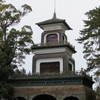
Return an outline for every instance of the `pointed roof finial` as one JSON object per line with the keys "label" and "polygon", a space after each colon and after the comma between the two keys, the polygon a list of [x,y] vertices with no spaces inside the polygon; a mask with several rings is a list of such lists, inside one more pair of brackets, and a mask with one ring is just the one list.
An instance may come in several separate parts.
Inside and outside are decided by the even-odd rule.
{"label": "pointed roof finial", "polygon": [[53,18],[54,19],[56,19],[56,13],[54,11]]}
{"label": "pointed roof finial", "polygon": [[64,27],[62,28],[65,30],[72,30],[69,25],[65,22],[65,19],[58,19],[56,16],[56,0],[54,0],[54,13],[52,18],[38,23],[36,23],[40,28],[44,29],[45,25],[53,24],[57,24],[62,23]]}
{"label": "pointed roof finial", "polygon": [[56,0],[54,0],[54,13],[53,18],[56,19]]}

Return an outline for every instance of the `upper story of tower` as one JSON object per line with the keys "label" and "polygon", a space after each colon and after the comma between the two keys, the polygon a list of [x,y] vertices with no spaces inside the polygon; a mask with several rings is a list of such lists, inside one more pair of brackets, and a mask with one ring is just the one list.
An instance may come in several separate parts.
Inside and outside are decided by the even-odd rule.
{"label": "upper story of tower", "polygon": [[75,48],[75,47],[70,44],[67,39],[67,37],[65,33],[65,31],[72,30],[72,29],[67,23],[65,20],[66,19],[59,19],[56,17],[56,13],[54,13],[53,16],[54,17],[48,20],[43,21],[38,23],[36,23],[39,27],[43,29],[43,31],[41,35],[41,43],[39,44],[33,44],[32,48],[33,50],[43,48],[59,47],[63,47],[62,46],[69,49],[71,53],[71,54],[76,53]]}

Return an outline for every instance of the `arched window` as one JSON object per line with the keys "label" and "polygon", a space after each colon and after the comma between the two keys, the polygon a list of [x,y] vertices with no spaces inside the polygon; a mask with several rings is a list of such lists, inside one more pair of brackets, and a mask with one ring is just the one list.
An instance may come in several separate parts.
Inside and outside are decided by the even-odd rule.
{"label": "arched window", "polygon": [[64,33],[63,36],[63,41],[67,41],[67,37]]}
{"label": "arched window", "polygon": [[56,43],[58,40],[58,35],[56,34],[50,34],[48,35],[47,35],[46,39],[46,43],[50,43],[48,42],[52,43]]}

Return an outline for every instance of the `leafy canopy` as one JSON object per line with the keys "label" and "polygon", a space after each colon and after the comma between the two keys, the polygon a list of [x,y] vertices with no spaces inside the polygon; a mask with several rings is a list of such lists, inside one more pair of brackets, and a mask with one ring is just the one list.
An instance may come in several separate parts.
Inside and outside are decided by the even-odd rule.
{"label": "leafy canopy", "polygon": [[84,57],[87,61],[87,64],[88,66],[86,70],[87,71],[89,72],[92,71],[94,72],[95,80],[98,84],[97,88],[97,94],[99,90],[99,99],[96,100],[99,100],[100,98],[100,88],[98,88],[98,86],[100,87],[99,84],[100,86],[100,7],[97,8],[97,6],[95,9],[91,10],[88,12],[86,14],[88,18],[87,20],[84,20],[85,25],[84,26],[85,28],[80,31],[80,36],[77,40],[78,42],[83,44],[84,52],[83,50],[84,56]]}
{"label": "leafy canopy", "polygon": [[31,50],[30,46],[33,44],[32,36],[33,32],[30,26],[26,25],[25,25],[20,29],[22,30],[17,30],[13,28],[11,30],[9,27],[17,24],[20,23],[21,18],[25,16],[27,14],[31,12],[32,10],[30,6],[25,4],[21,6],[21,10],[16,9],[12,4],[4,4],[4,1],[2,0],[0,0],[0,99],[3,98],[9,98],[7,99],[11,100],[13,87],[8,81],[9,76],[12,76],[14,74],[14,70],[18,65],[22,65],[22,63],[24,63],[23,59],[25,59],[25,55],[30,54]]}
{"label": "leafy canopy", "polygon": [[90,71],[94,69],[99,69],[98,71],[100,72],[100,69],[99,70],[100,65],[100,60],[99,62],[100,58],[100,7],[98,8],[94,8],[96,9],[91,10],[85,14],[88,16],[88,20],[84,20],[85,25],[84,26],[85,28],[84,29],[80,31],[80,35],[82,35],[76,40],[80,43],[83,43],[84,47],[84,52],[83,50],[84,56],[84,57],[87,61],[88,66],[87,71]]}

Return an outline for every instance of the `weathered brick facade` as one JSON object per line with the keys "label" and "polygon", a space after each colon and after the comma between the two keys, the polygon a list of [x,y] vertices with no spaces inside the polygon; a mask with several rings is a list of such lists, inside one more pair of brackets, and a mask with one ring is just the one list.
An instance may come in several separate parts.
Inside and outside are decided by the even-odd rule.
{"label": "weathered brick facade", "polygon": [[23,87],[25,86],[21,86],[17,87],[17,86],[13,89],[15,89],[14,94],[14,98],[17,97],[23,97],[27,100],[33,100],[34,98],[35,97],[39,95],[50,95],[54,97],[55,98],[57,99],[55,100],[63,100],[67,97],[73,96],[71,97],[76,97],[80,100],[95,100],[95,96],[94,93],[95,95],[94,91],[93,91],[89,88],[82,85],[68,85],[66,86],[27,86]]}

